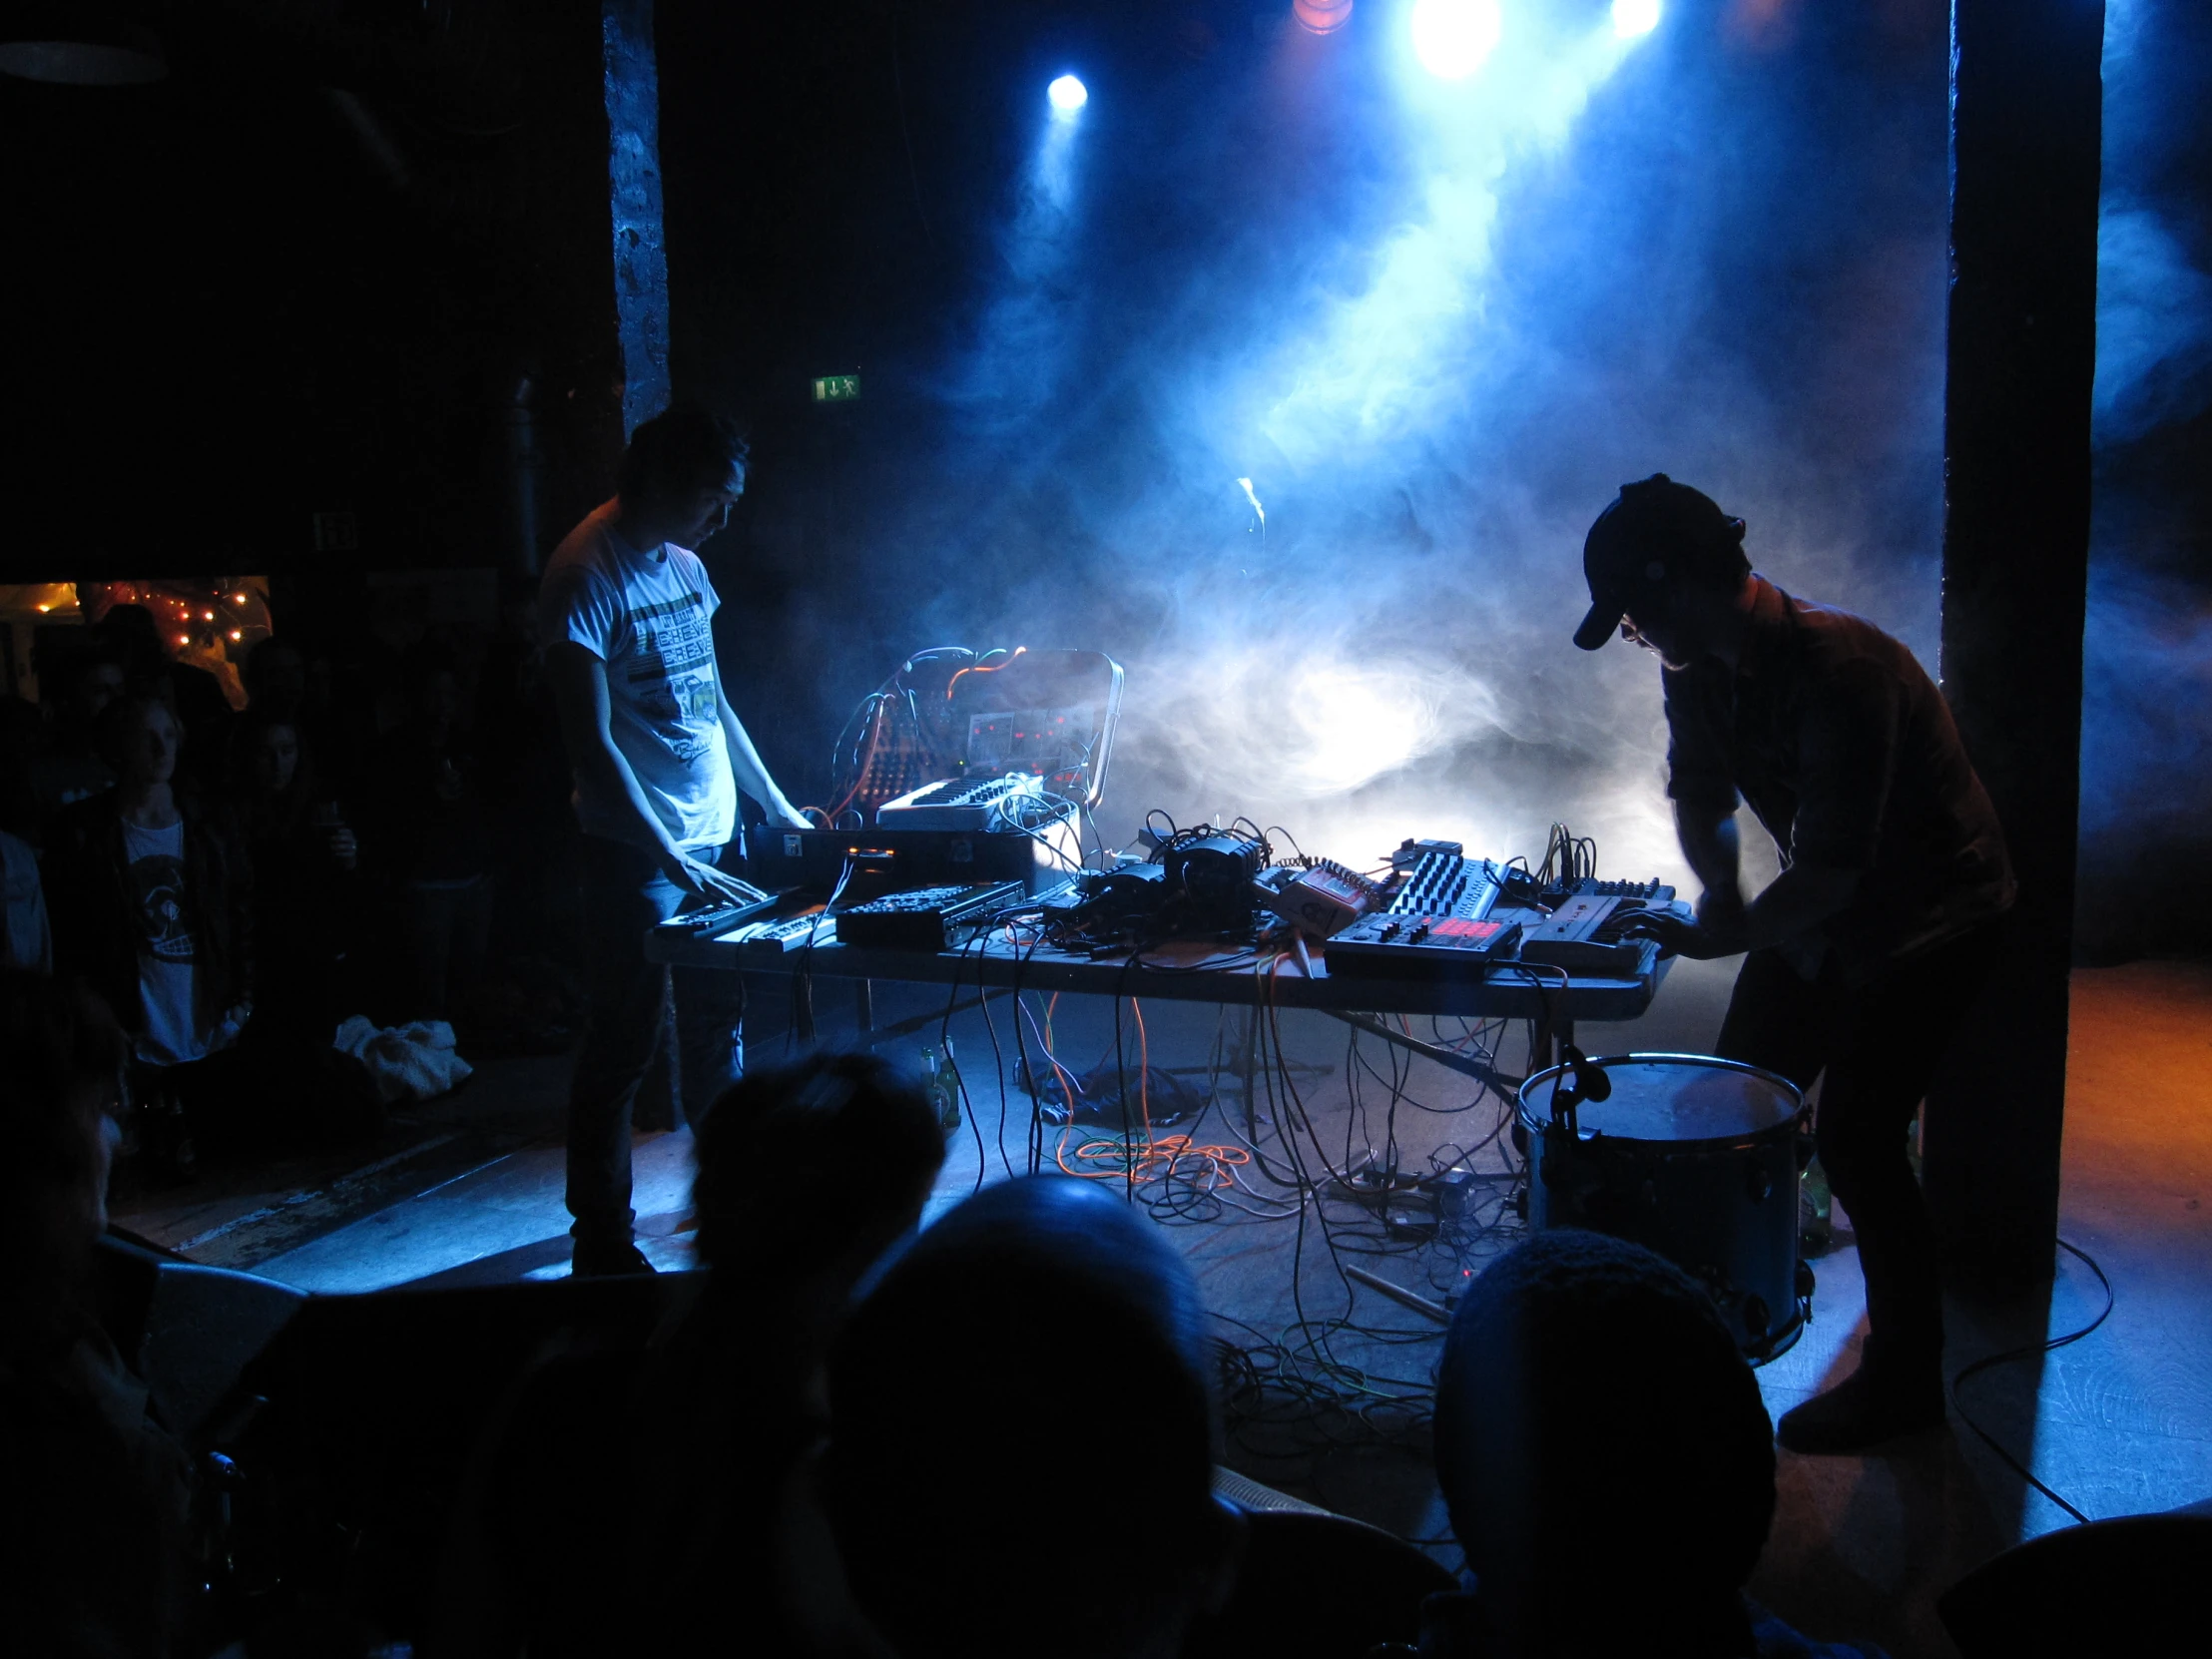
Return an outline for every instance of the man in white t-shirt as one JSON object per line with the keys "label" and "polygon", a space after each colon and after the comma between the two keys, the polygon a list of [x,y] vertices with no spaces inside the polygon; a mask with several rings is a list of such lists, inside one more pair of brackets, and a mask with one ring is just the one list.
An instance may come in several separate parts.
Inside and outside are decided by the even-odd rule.
{"label": "man in white t-shirt", "polygon": [[[584,833],[585,939],[592,1020],[572,1086],[568,1131],[567,1195],[578,1275],[653,1271],[633,1242],[630,1147],[632,1106],[664,1031],[671,974],[643,957],[646,930],[687,906],[743,896],[728,873],[740,858],[738,793],[760,802],[774,826],[807,827],[769,774],[723,692],[710,627],[720,600],[694,547],[721,528],[745,484],[747,448],[731,421],[681,405],[639,426],[623,459],[617,496],[594,511],[562,542],[540,591],[548,670],[576,779],[576,807]],[[686,1117],[696,1123],[742,1069],[743,976],[719,970],[677,969],[673,974],[679,1082]]]}

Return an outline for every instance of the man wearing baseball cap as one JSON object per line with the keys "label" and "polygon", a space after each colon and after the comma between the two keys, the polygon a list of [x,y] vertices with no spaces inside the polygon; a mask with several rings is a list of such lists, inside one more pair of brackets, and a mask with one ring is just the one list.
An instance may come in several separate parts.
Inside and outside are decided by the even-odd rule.
{"label": "man wearing baseball cap", "polygon": [[[1715,1051],[1822,1089],[1816,1126],[1821,1160],[1857,1231],[1871,1328],[1858,1371],[1835,1387],[1783,1415],[1776,1430],[1783,1445],[1804,1452],[1849,1452],[1943,1421],[1941,1305],[1931,1228],[1908,1155],[1908,1133],[1931,1078],[1994,960],[2015,886],[2002,832],[1940,693],[1907,648],[1864,619],[1790,595],[1750,568],[1743,525],[1700,492],[1660,474],[1625,486],[1589,530],[1583,560],[1592,603],[1574,642],[1595,651],[1616,632],[1658,654],[1670,738],[1668,792],[1683,853],[1703,886],[1694,922],[1654,914],[1640,928],[1668,949],[1697,959],[1746,954]],[[1746,803],[1778,844],[1783,873],[1748,902],[1741,891],[1735,810]]]}

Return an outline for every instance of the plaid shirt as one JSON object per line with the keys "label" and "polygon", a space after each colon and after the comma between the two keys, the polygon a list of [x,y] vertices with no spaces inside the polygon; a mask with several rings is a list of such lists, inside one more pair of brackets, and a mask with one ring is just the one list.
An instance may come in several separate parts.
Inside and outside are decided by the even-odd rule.
{"label": "plaid shirt", "polygon": [[1906,647],[1860,617],[1797,599],[1756,575],[1750,634],[1734,670],[1712,657],[1663,674],[1669,730],[1669,796],[1685,805],[1725,813],[1746,802],[1777,842],[1785,868],[1802,860],[1862,874],[1850,905],[1822,925],[1806,968],[1826,945],[1836,947],[1853,977],[1872,976],[1885,962],[1922,952],[2010,907],[2016,890],[2002,831],[1938,689]]}

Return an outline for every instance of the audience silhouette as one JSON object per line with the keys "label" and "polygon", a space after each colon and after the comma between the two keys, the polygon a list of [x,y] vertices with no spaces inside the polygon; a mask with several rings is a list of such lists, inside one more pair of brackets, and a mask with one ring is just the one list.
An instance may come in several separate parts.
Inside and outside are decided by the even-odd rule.
{"label": "audience silhouette", "polygon": [[[789,1477],[823,1434],[822,1357],[856,1284],[889,1244],[915,1227],[944,1153],[935,1115],[915,1082],[872,1055],[828,1053],[749,1073],[714,1104],[700,1133],[697,1210],[703,1266],[645,1353],[579,1341],[548,1357],[523,1380],[481,1453],[476,1495],[458,1521],[440,1650],[484,1655],[694,1651],[704,1643],[775,1652],[803,1649],[822,1612],[797,1606],[781,1571]],[[650,1276],[629,1281],[641,1297],[659,1294]]]}
{"label": "audience silhouette", "polygon": [[142,1658],[172,1653],[189,1615],[199,1559],[191,1462],[150,1413],[147,1389],[104,1323],[98,1258],[128,1044],[112,1016],[96,998],[27,972],[0,971],[0,1245],[8,1267],[0,1277],[0,1461],[8,1470],[0,1510],[0,1624],[9,1652]]}
{"label": "audience silhouette", "polygon": [[1766,1541],[1776,1505],[1773,1429],[1757,1382],[1706,1291],[1682,1271],[1639,1246],[1592,1233],[1561,1229],[1529,1238],[1483,1271],[1455,1310],[1439,1374],[1435,1414],[1436,1475],[1474,1586],[1470,1594],[1431,1601],[1421,1651],[1425,1659],[1595,1659],[1599,1656],[1867,1655],[1868,1648],[1814,1646],[1746,1600],[1743,1591]]}
{"label": "audience silhouette", "polygon": [[1241,1517],[1211,1495],[1219,1432],[1200,1298],[1184,1261],[1120,1193],[1064,1177],[1008,1180],[968,1199],[930,1227],[856,1308],[830,1361],[830,1437],[820,1473],[822,1496],[857,1607],[902,1659],[1036,1655],[1129,1659],[1174,1654],[1194,1617],[1226,1598],[1241,1537]]}

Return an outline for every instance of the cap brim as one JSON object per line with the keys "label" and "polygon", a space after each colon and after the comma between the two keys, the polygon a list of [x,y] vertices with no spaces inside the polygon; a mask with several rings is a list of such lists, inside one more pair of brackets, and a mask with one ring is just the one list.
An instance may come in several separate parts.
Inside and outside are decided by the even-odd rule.
{"label": "cap brim", "polygon": [[1622,607],[1602,601],[1594,602],[1574,635],[1574,645],[1585,651],[1596,651],[1612,638],[1625,613]]}

